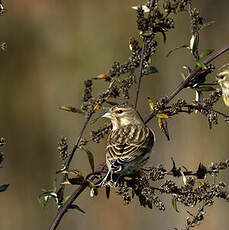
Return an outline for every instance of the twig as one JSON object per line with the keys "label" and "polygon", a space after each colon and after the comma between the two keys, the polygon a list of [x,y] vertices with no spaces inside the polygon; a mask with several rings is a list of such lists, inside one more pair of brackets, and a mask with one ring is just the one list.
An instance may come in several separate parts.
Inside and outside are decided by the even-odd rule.
{"label": "twig", "polygon": [[143,62],[144,58],[145,46],[145,40],[143,40],[142,50],[141,55],[140,64],[139,71],[139,75],[137,87],[136,93],[135,104],[134,108],[136,109],[139,95],[140,89],[141,81],[143,74]]}
{"label": "twig", "polygon": [[[87,125],[90,120],[93,113],[93,111],[88,114],[87,115],[85,119],[84,124],[80,132],[80,134],[75,145],[74,146],[70,155],[66,164],[64,168],[64,170],[68,170],[71,162],[75,153],[79,146],[80,142],[80,141],[87,126]],[[63,183],[62,186],[59,188],[58,193],[58,198],[61,203],[63,201],[64,191],[65,186]],[[63,178],[63,182],[66,181],[67,178],[67,174],[64,174]]]}
{"label": "twig", "polygon": [[88,185],[88,182],[86,182],[84,183],[78,187],[66,202],[59,208],[58,212],[50,226],[49,230],[55,230],[58,226],[62,218],[66,212],[69,206],[72,205],[72,204],[77,197],[85,190]]}
{"label": "twig", "polygon": [[197,225],[199,222],[203,220],[204,216],[204,209],[207,205],[207,204],[205,201],[202,206],[198,209],[198,211],[195,216],[189,212],[187,211],[189,214],[190,215],[194,218],[193,219],[185,228],[185,230],[188,230],[194,227],[193,225]]}
{"label": "twig", "polygon": [[[141,81],[143,74],[143,67],[144,55],[145,51],[146,41],[144,38],[143,41],[141,56],[140,63],[139,71],[138,82],[137,86],[136,95],[134,107],[136,110],[138,101],[139,96]],[[151,0],[150,2],[149,9],[149,13],[148,17],[152,16],[151,15],[152,10],[154,3],[155,5],[155,0]]]}
{"label": "twig", "polygon": [[[197,66],[188,76],[185,80],[180,83],[166,98],[166,103],[169,103],[181,90],[185,88],[185,87],[189,82],[195,78],[196,74],[202,70],[201,68]],[[219,56],[228,51],[229,49],[229,45],[228,45],[224,47],[215,52],[203,61],[203,62],[205,65],[209,63],[215,59]],[[149,122],[154,116],[154,114],[150,113],[144,120],[144,122],[145,124]]]}
{"label": "twig", "polygon": [[58,226],[65,213],[66,213],[68,209],[79,195],[86,189],[89,183],[88,179],[90,178],[91,181],[95,179],[95,175],[103,171],[104,170],[105,162],[98,167],[94,173],[91,173],[86,176],[86,180],[80,185],[67,200],[58,210],[58,211],[52,222],[50,227],[49,230],[55,230]]}

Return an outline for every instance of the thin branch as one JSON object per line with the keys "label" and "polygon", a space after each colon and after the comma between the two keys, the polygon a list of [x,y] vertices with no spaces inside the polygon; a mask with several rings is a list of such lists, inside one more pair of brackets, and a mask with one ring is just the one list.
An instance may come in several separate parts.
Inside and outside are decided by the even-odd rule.
{"label": "thin branch", "polygon": [[[184,89],[189,82],[194,79],[197,74],[198,73],[202,70],[201,68],[197,66],[188,76],[185,80],[180,83],[166,98],[166,103],[168,103],[183,89]],[[229,45],[228,45],[224,47],[215,52],[203,61],[203,62],[205,65],[209,63],[215,59],[219,56],[228,51],[229,49]],[[144,122],[145,124],[149,122],[154,116],[154,114],[150,113],[144,120]]]}
{"label": "thin branch", "polygon": [[[87,114],[85,119],[84,124],[80,132],[80,134],[78,138],[76,143],[73,148],[69,158],[68,159],[64,168],[64,170],[68,170],[71,162],[77,149],[79,148],[80,141],[86,128],[89,121],[90,121],[91,117],[94,112],[93,110],[92,112],[91,112]],[[65,186],[63,183],[62,186],[59,188],[58,193],[58,198],[61,203],[63,200],[64,194],[64,190]],[[63,182],[66,181],[67,178],[67,174],[64,174],[63,178]]]}
{"label": "thin branch", "polygon": [[[136,95],[134,107],[136,110],[138,101],[139,96],[141,81],[143,74],[143,65],[144,57],[146,42],[144,38],[143,41],[141,56],[140,63],[139,71],[138,82],[137,86]],[[150,3],[149,8],[149,10],[148,19],[151,15],[152,9],[155,3],[155,0],[151,0]]]}
{"label": "thin branch", "polygon": [[78,187],[70,197],[63,205],[63,206],[60,207],[57,214],[54,219],[49,229],[50,230],[55,230],[58,226],[62,218],[66,212],[68,208],[69,207],[70,207],[77,197],[85,190],[88,185],[88,182],[86,182],[84,183]]}
{"label": "thin branch", "polygon": [[143,63],[144,59],[145,45],[145,40],[143,40],[143,42],[141,56],[140,62],[139,73],[137,88],[136,93],[135,104],[134,108],[136,109],[139,95],[140,89],[141,81],[143,74]]}
{"label": "thin branch", "polygon": [[105,163],[102,163],[96,170],[94,173],[91,173],[86,176],[86,179],[73,193],[61,207],[59,208],[57,213],[53,220],[49,229],[50,230],[55,230],[58,226],[65,213],[67,212],[68,208],[72,205],[75,200],[87,187],[89,183],[89,182],[87,179],[91,178],[90,179],[92,182],[95,178],[95,174],[96,175],[100,173],[104,170]]}

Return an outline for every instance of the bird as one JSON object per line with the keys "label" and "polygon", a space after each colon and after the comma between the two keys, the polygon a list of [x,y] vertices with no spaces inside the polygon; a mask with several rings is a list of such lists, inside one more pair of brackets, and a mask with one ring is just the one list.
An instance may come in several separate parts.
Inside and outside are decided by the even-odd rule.
{"label": "bird", "polygon": [[[112,129],[108,136],[107,142],[106,153],[106,163],[108,170],[107,174],[105,176],[99,184],[99,186],[104,186],[106,185],[115,187],[120,177],[131,176],[137,173],[146,163],[150,157],[155,140],[155,136],[153,132],[147,127],[137,111],[133,108],[129,106],[125,105],[117,105],[110,108],[108,112],[103,115],[104,118],[110,119],[112,125]],[[116,175],[116,181],[114,181],[114,175]]]}
{"label": "bird", "polygon": [[221,68],[220,67],[216,76],[216,79],[222,90],[222,97],[226,106],[229,107],[229,63],[226,64],[224,64]]}

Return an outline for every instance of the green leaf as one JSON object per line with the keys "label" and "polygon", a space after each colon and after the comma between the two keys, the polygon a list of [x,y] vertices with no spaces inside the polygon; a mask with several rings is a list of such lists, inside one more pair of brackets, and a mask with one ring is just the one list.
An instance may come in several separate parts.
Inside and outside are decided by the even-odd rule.
{"label": "green leaf", "polygon": [[144,31],[140,31],[140,35],[144,37],[149,37],[153,34],[152,31],[148,30]]}
{"label": "green leaf", "polygon": [[211,54],[214,50],[212,49],[208,49],[206,50],[199,55],[199,58],[202,59],[205,57],[206,57]]}
{"label": "green leaf", "polygon": [[69,207],[67,208],[70,209],[74,209],[79,211],[83,213],[83,214],[87,213],[85,211],[81,209],[78,205],[74,204],[73,204]]}
{"label": "green leaf", "polygon": [[88,158],[92,171],[93,173],[94,171],[94,157],[92,153],[87,149],[83,147],[81,147],[82,150],[87,153]]}
{"label": "green leaf", "polygon": [[98,113],[94,120],[92,120],[91,124],[93,124],[106,113],[108,112],[111,107],[105,107],[104,110]]}
{"label": "green leaf", "polygon": [[210,86],[205,86],[207,87],[204,86],[202,87],[201,87],[197,90],[199,91],[203,91],[201,92],[205,91],[206,92],[211,91],[215,91],[215,88],[214,88]]}
{"label": "green leaf", "polygon": [[40,204],[42,207],[46,206],[46,205],[51,198],[54,198],[56,203],[58,204],[59,203],[58,200],[57,193],[56,193],[52,191],[47,191],[43,192],[43,193],[39,195],[38,200]]}
{"label": "green leaf", "polygon": [[206,68],[207,70],[207,68],[204,63],[200,60],[197,60],[196,63],[196,65],[205,70]]}
{"label": "green leaf", "polygon": [[179,46],[174,48],[167,53],[166,57],[169,57],[173,52],[182,48],[190,49],[188,45],[184,44],[186,45]]}
{"label": "green leaf", "polygon": [[4,184],[0,186],[0,192],[2,192],[6,191],[9,185],[10,184]]}
{"label": "green leaf", "polygon": [[205,23],[201,26],[200,30],[204,29],[206,27],[215,23],[217,21],[212,21]]}
{"label": "green leaf", "polygon": [[143,75],[149,75],[154,73],[158,73],[159,72],[157,68],[153,66],[150,66],[148,67],[144,70]]}
{"label": "green leaf", "polygon": [[183,73],[181,73],[181,77],[183,78],[184,81],[187,77],[187,75]]}

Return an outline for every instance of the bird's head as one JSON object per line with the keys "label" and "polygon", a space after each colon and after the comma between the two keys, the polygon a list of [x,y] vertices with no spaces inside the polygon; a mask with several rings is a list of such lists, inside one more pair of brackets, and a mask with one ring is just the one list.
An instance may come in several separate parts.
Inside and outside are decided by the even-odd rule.
{"label": "bird's head", "polygon": [[224,65],[218,70],[217,76],[216,74],[216,79],[221,86],[225,83],[228,82],[229,85],[229,63]]}
{"label": "bird's head", "polygon": [[108,112],[103,115],[104,118],[107,118],[111,120],[113,130],[115,130],[123,126],[129,125],[132,124],[143,124],[143,122],[136,110],[130,107],[123,105],[119,105],[117,106],[111,107]]}

